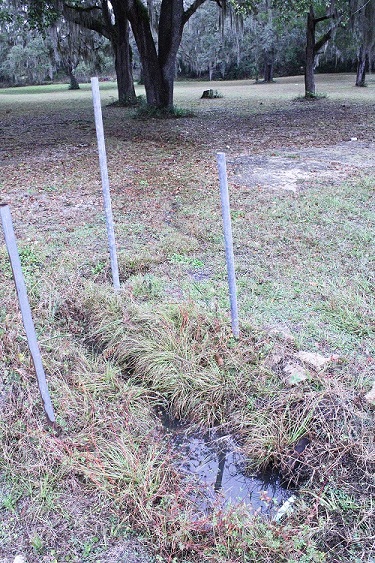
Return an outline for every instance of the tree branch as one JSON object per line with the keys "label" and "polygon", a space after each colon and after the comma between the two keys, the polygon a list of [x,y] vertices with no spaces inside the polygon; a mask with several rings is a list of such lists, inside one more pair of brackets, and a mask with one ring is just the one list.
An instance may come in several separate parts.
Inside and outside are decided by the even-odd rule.
{"label": "tree branch", "polygon": [[329,14],[331,15],[322,16],[318,18],[314,18],[314,25],[322,21],[326,21],[328,19],[335,18],[335,14]]}
{"label": "tree branch", "polygon": [[190,18],[206,0],[195,0],[190,6],[187,10],[184,11],[183,18],[183,25],[187,24],[186,23]]}
{"label": "tree branch", "polygon": [[58,0],[56,4],[66,19],[93,31],[95,31],[104,36],[110,39],[110,31],[103,21],[102,10],[97,6],[83,7],[77,6],[73,6],[68,3]]}
{"label": "tree branch", "polygon": [[316,54],[323,46],[323,45],[329,41],[332,35],[332,33],[333,29],[331,29],[325,34],[315,43],[314,48],[314,53]]}
{"label": "tree branch", "polygon": [[101,10],[101,8],[96,5],[90,6],[84,6],[86,7],[81,6],[71,5],[68,3],[64,2],[64,7],[74,10],[77,12],[90,12],[96,10],[102,11]]}

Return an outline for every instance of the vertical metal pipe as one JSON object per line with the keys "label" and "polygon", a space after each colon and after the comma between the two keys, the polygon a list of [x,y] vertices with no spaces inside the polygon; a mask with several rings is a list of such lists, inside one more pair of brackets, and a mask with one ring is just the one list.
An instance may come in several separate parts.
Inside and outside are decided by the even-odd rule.
{"label": "vertical metal pipe", "polygon": [[239,325],[237,301],[237,294],[234,264],[233,241],[230,212],[229,195],[227,179],[226,160],[225,153],[217,153],[217,159],[219,174],[222,211],[225,245],[225,250],[228,278],[229,292],[231,315],[232,331],[235,338],[239,338]]}
{"label": "vertical metal pipe", "polygon": [[18,252],[9,206],[5,204],[0,204],[0,213],[5,240],[11,264],[20,307],[29,348],[37,377],[40,393],[43,401],[46,414],[51,423],[55,423],[55,416],[47,385],[45,374],[43,367],[30,307]]}
{"label": "vertical metal pipe", "polygon": [[97,138],[99,155],[99,159],[103,192],[104,200],[104,206],[110,255],[113,284],[116,290],[120,288],[118,265],[114,230],[112,209],[110,196],[108,171],[104,135],[100,95],[98,78],[94,76],[91,80],[95,121]]}

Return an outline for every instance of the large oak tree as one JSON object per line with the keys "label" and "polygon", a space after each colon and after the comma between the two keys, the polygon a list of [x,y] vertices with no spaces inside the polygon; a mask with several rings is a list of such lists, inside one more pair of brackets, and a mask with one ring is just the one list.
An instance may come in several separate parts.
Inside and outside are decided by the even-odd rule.
{"label": "large oak tree", "polygon": [[[185,8],[183,0],[162,0],[157,18],[155,35],[148,7],[139,0],[93,0],[92,4],[89,0],[50,0],[54,8],[65,17],[83,26],[101,33],[110,39],[114,48],[118,82],[121,87],[119,94],[120,101],[134,97],[134,91],[132,85],[129,40],[129,22],[133,33],[139,53],[142,66],[142,74],[145,86],[147,105],[159,108],[173,108],[173,91],[176,68],[176,58],[184,27],[190,18],[206,0],[193,0],[189,6]],[[45,0],[30,0],[43,12],[47,6]]]}
{"label": "large oak tree", "polygon": [[[127,19],[122,10],[118,10],[118,4],[104,0],[90,2],[82,1],[49,0],[53,3],[49,5],[58,13],[61,14],[68,20],[85,28],[96,32],[110,40],[114,54],[118,93],[118,99],[120,104],[125,105],[134,103],[136,98],[133,81],[131,61],[131,53],[129,41],[129,24]],[[31,0],[32,10],[43,2],[45,6],[44,0]],[[44,13],[43,8],[36,16],[39,25],[43,25],[41,18]]]}

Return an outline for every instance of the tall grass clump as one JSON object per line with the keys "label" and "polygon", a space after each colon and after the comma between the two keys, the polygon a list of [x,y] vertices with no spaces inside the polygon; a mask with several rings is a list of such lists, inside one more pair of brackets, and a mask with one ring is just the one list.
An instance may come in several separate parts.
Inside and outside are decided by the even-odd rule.
{"label": "tall grass clump", "polygon": [[[284,346],[284,357],[280,356],[280,342],[261,333],[249,330],[244,331],[239,342],[233,340],[227,328],[217,319],[209,319],[192,305],[182,305],[167,307],[157,313],[126,301],[121,295],[94,292],[87,285],[81,302],[85,311],[89,339],[95,347],[119,366],[124,378],[135,386],[140,385],[155,395],[150,400],[181,420],[199,423],[204,428],[219,425],[224,433],[231,432],[238,440],[247,456],[249,470],[278,469],[288,487],[303,487],[305,508],[310,528],[324,521],[327,526],[318,543],[324,552],[332,545],[346,553],[340,537],[340,523],[334,516],[336,508],[324,500],[327,495],[349,497],[345,518],[354,526],[360,513],[363,525],[357,531],[362,539],[357,543],[347,540],[353,555],[372,526],[371,498],[373,483],[371,475],[374,467],[372,422],[373,414],[363,399],[363,387],[350,388],[345,373],[345,364],[339,358],[331,361],[322,369],[305,366],[309,376],[298,385],[287,384],[283,367],[296,353],[293,343]],[[354,471],[358,478],[357,487],[350,481]],[[306,445],[301,452],[297,449],[302,442]],[[306,536],[300,527],[298,533]]]}
{"label": "tall grass clump", "polygon": [[83,306],[87,312],[89,329],[88,336],[106,356],[114,359],[129,380],[141,385],[153,392],[173,417],[199,422],[206,427],[223,422],[225,413],[238,386],[232,361],[228,359],[229,365],[224,367],[224,357],[225,351],[229,352],[229,344],[232,340],[230,332],[217,321],[208,319],[191,304],[185,305],[167,306],[157,314],[149,308],[134,305],[128,309],[121,297],[104,295],[97,301],[97,292],[88,291]]}
{"label": "tall grass clump", "polygon": [[[238,342],[232,338],[229,328],[216,316],[209,317],[191,303],[164,306],[158,311],[130,299],[126,292],[115,292],[107,285],[98,286],[86,281],[74,282],[62,297],[50,287],[51,299],[40,300],[39,319],[56,344],[44,349],[51,394],[56,408],[58,431],[46,428],[36,387],[30,376],[30,367],[17,339],[4,339],[3,353],[20,355],[9,379],[7,405],[0,422],[2,468],[8,484],[10,504],[18,514],[18,499],[34,498],[32,511],[24,513],[23,526],[29,526],[41,540],[40,553],[46,553],[56,534],[54,524],[68,525],[80,510],[80,526],[76,527],[77,545],[88,522],[103,521],[98,537],[108,534],[110,516],[117,521],[110,541],[116,541],[130,529],[142,535],[164,560],[189,561],[270,561],[276,557],[285,562],[305,557],[305,561],[328,561],[330,549],[344,557],[358,557],[371,535],[373,511],[371,501],[373,462],[372,411],[363,402],[364,381],[351,390],[341,371],[346,367],[337,362],[321,370],[309,369],[309,377],[293,387],[286,383],[283,367],[296,351],[294,344],[245,327]],[[208,510],[199,504],[199,485],[179,472],[175,453],[164,432],[160,410],[187,423],[198,423],[203,430],[218,426],[221,433],[234,435],[247,458],[249,472],[264,468],[279,469],[287,486],[301,490],[293,515],[284,522],[263,521],[243,507],[212,505]],[[74,489],[79,498],[89,497],[95,508],[85,514],[81,504],[75,508],[69,500]],[[295,449],[302,438],[309,444],[297,459]],[[51,522],[47,529],[41,525],[46,520]],[[77,547],[74,552],[79,556],[84,552]]]}

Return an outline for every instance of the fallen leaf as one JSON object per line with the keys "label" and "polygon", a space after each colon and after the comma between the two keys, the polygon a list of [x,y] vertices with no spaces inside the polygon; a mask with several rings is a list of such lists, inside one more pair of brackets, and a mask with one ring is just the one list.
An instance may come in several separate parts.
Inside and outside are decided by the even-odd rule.
{"label": "fallen leaf", "polygon": [[222,367],[224,364],[224,360],[217,352],[214,356],[216,362],[219,367]]}
{"label": "fallen leaf", "polygon": [[284,366],[283,372],[287,375],[286,382],[287,384],[292,386],[297,384],[308,379],[309,375],[307,371],[303,367],[298,364],[289,363]]}

